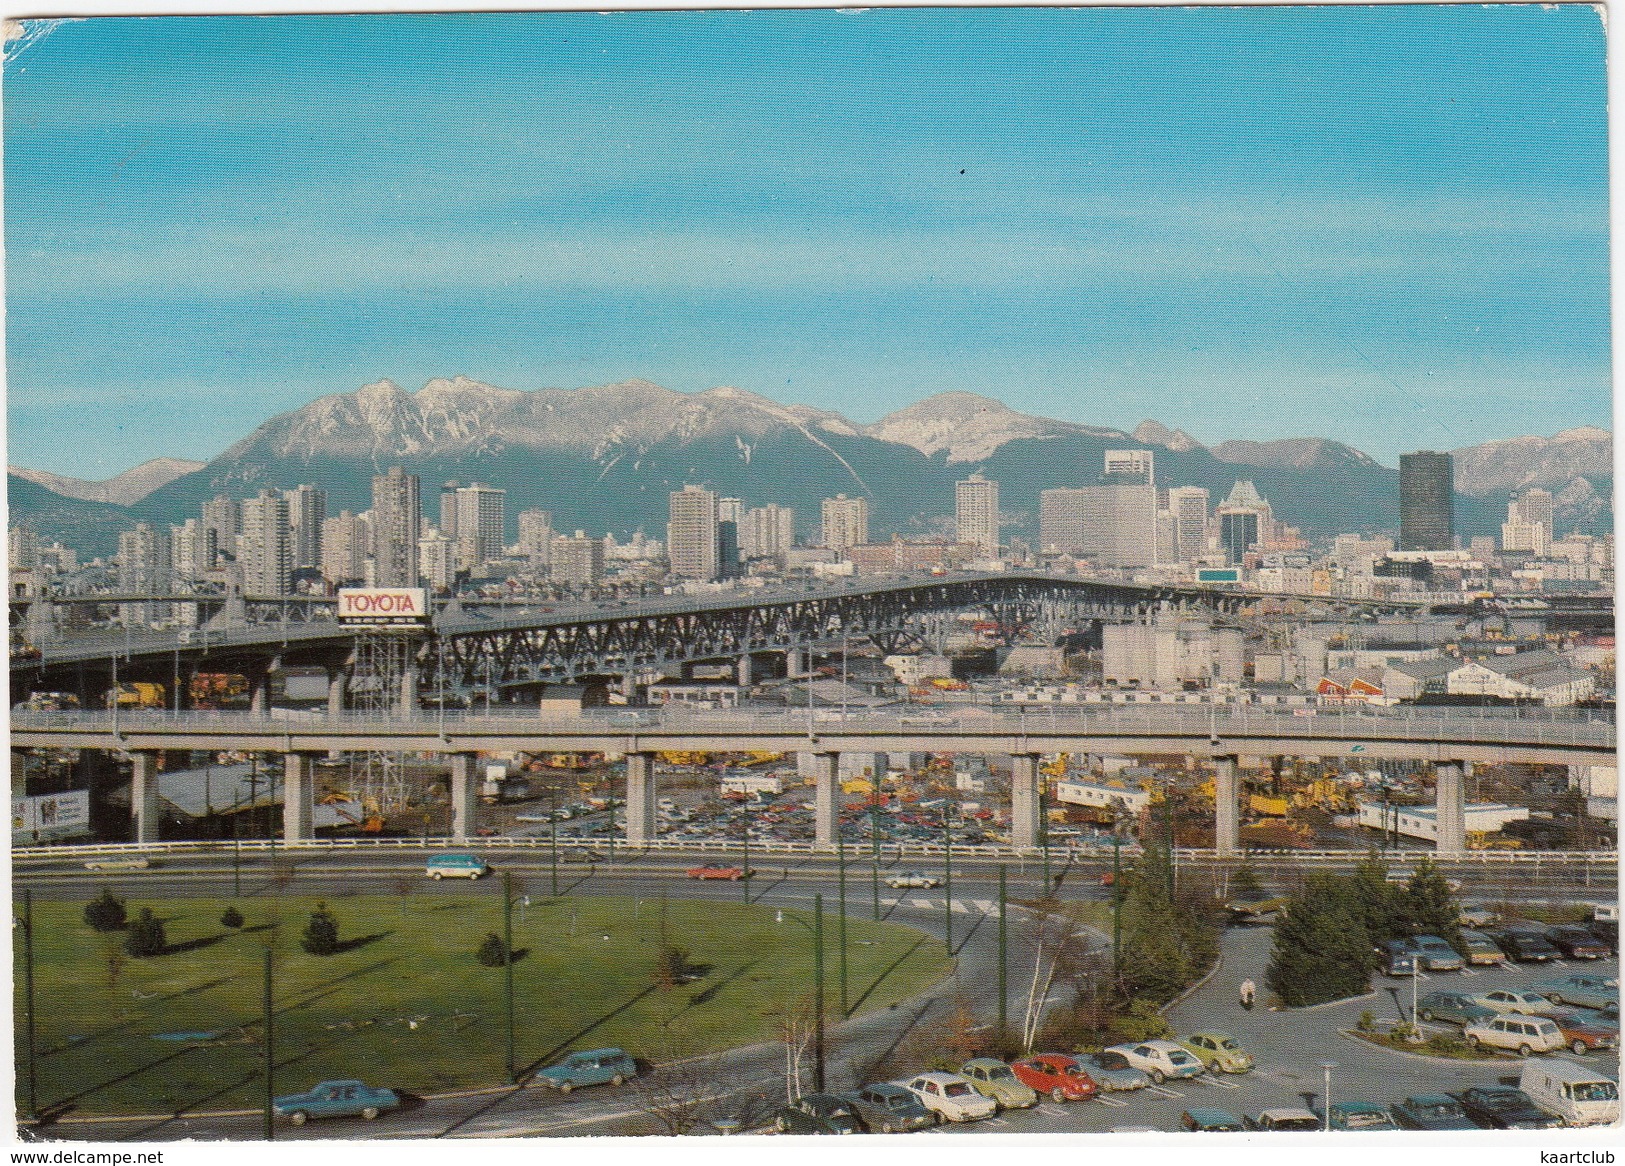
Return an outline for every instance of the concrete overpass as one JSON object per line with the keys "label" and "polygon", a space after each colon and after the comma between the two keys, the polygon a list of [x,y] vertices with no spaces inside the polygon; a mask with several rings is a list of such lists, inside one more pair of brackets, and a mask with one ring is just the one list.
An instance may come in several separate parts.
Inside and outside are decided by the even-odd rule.
{"label": "concrete overpass", "polygon": [[1614,764],[1617,731],[1611,721],[1582,714],[1476,715],[1466,710],[1269,709],[1251,706],[1078,706],[1034,712],[967,708],[944,713],[845,714],[819,709],[684,713],[613,708],[546,718],[530,712],[483,714],[415,712],[408,716],[125,712],[13,713],[12,748],[119,749],[133,758],[132,814],[137,842],[157,839],[157,755],[164,750],[231,750],[273,752],[285,756],[284,835],[292,841],[311,837],[312,758],[333,750],[439,753],[451,759],[454,835],[473,836],[478,804],[475,759],[480,752],[599,751],[627,758],[627,838],[634,846],[654,837],[655,753],[668,750],[735,752],[755,748],[816,756],[815,840],[833,847],[837,822],[838,764],[841,752],[927,750],[1012,756],[1012,844],[1021,849],[1037,845],[1040,818],[1038,760],[1044,753],[1185,754],[1210,762],[1216,774],[1215,839],[1219,855],[1238,854],[1240,816],[1237,759],[1242,756],[1423,760],[1435,765],[1439,852],[1459,855],[1466,845],[1464,774],[1468,765],[1520,762],[1571,766]]}

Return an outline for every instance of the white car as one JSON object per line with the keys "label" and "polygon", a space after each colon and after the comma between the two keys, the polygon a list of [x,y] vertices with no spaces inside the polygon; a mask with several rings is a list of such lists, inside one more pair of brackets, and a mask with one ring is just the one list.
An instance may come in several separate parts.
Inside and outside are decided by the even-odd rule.
{"label": "white car", "polygon": [[971,1081],[957,1074],[942,1072],[926,1072],[902,1083],[923,1105],[946,1121],[961,1123],[993,1117],[998,1109],[997,1101],[979,1092]]}
{"label": "white car", "polygon": [[1148,1074],[1154,1083],[1160,1084],[1168,1078],[1196,1077],[1205,1071],[1203,1063],[1188,1051],[1172,1041],[1152,1040],[1147,1042],[1121,1044],[1105,1050],[1121,1055],[1131,1066]]}
{"label": "white car", "polygon": [[1535,992],[1509,989],[1497,989],[1470,996],[1472,1002],[1502,1013],[1517,1013],[1538,1015],[1551,1013],[1557,1010],[1557,1006],[1548,998]]}
{"label": "white car", "polygon": [[1520,1056],[1555,1051],[1564,1047],[1564,1035],[1553,1020],[1538,1016],[1505,1013],[1465,1026],[1464,1031],[1466,1041],[1475,1048],[1481,1045],[1517,1052]]}
{"label": "white car", "polygon": [[931,889],[942,885],[942,880],[936,877],[916,872],[907,872],[891,875],[885,880],[892,889]]}

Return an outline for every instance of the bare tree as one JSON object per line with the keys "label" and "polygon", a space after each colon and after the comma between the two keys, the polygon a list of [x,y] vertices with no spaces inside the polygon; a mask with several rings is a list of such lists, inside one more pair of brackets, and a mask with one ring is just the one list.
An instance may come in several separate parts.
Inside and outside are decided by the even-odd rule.
{"label": "bare tree", "polygon": [[772,1098],[760,1091],[730,1091],[725,1084],[737,1075],[728,1069],[719,1055],[675,1061],[634,1078],[629,1087],[636,1106],[650,1121],[658,1133],[668,1136],[683,1136],[699,1132],[707,1133],[729,1129],[749,1129],[763,1122],[772,1108]]}

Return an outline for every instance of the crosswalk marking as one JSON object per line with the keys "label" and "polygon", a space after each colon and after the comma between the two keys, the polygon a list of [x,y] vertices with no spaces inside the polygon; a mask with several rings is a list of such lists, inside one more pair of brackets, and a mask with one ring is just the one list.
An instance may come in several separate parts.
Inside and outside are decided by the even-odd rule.
{"label": "crosswalk marking", "polygon": [[961,901],[954,900],[949,902],[949,907],[953,912],[968,914],[970,909]]}
{"label": "crosswalk marking", "polygon": [[932,909],[934,905],[931,900],[918,898],[913,898],[908,901],[914,908],[925,910]]}
{"label": "crosswalk marking", "polygon": [[1095,1100],[1104,1105],[1115,1107],[1127,1107],[1128,1102],[1103,1094],[1098,1094]]}
{"label": "crosswalk marking", "polygon": [[912,897],[907,899],[882,900],[883,904],[894,905],[904,903],[913,908],[924,911],[941,911],[946,907],[956,914],[964,914],[979,913],[983,915],[996,918],[999,913],[997,903],[990,900],[963,900],[955,899],[951,901]]}
{"label": "crosswalk marking", "polygon": [[1037,1112],[1053,1117],[1064,1116],[1065,1111],[1061,1106],[1053,1104],[1041,1104],[1036,1107]]}
{"label": "crosswalk marking", "polygon": [[982,913],[991,916],[997,917],[999,913],[998,905],[994,902],[989,900],[974,899],[970,901],[973,906]]}
{"label": "crosswalk marking", "polygon": [[1154,1083],[1146,1087],[1150,1091],[1163,1096],[1178,1098],[1185,1097],[1184,1093],[1161,1086]]}

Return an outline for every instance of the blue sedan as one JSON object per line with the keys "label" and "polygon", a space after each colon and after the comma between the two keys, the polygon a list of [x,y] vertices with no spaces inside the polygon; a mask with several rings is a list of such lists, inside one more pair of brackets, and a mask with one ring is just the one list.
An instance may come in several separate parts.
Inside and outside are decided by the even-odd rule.
{"label": "blue sedan", "polygon": [[288,1117],[293,1124],[301,1125],[311,1118],[346,1117],[359,1116],[368,1120],[374,1119],[384,1112],[399,1108],[400,1100],[392,1090],[373,1088],[358,1080],[341,1080],[320,1083],[304,1093],[274,1099],[274,1108],[277,1113]]}

